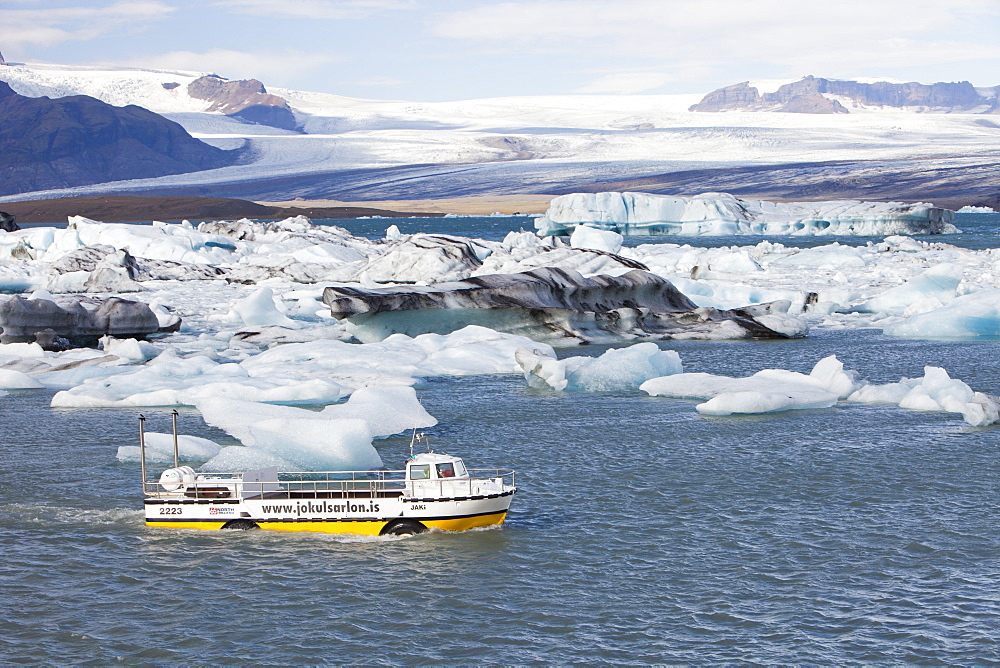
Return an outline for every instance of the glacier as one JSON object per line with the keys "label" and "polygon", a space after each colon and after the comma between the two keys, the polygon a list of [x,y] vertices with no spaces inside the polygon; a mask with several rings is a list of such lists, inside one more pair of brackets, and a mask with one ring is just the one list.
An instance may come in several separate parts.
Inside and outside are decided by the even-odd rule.
{"label": "glacier", "polygon": [[959,231],[952,223],[954,212],[928,204],[916,204],[840,201],[782,203],[739,198],[727,193],[707,193],[690,197],[671,196],[632,192],[570,193],[554,198],[544,216],[536,219],[535,228],[541,236],[573,234],[578,227],[588,227],[629,236],[681,235],[686,236],[752,235],[881,236],[899,234],[951,234]]}

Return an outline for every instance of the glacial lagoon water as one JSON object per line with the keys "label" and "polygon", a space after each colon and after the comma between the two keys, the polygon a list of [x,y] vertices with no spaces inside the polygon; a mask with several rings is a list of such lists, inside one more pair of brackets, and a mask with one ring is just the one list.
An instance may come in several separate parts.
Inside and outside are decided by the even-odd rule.
{"label": "glacial lagoon water", "polygon": [[[367,663],[404,664],[505,663],[877,663],[983,664],[1000,662],[1000,427],[971,428],[957,415],[846,403],[827,410],[723,418],[701,417],[691,401],[649,397],[642,393],[557,393],[528,389],[520,376],[433,378],[417,389],[422,403],[441,423],[428,431],[435,447],[464,457],[474,466],[514,467],[520,489],[504,527],[456,534],[432,533],[406,539],[366,539],[270,532],[201,532],[146,528],[142,522],[138,465],[116,462],[116,447],[135,443],[137,409],[49,409],[50,390],[15,391],[0,400],[0,570],[4,604],[0,616],[0,662],[79,664],[247,663],[270,664]],[[815,332],[804,341],[662,342],[679,353],[687,370],[742,376],[770,366],[805,372],[830,353],[870,381],[881,383],[922,375],[924,364],[942,366],[977,390],[1000,395],[1000,341],[948,342],[890,339],[876,330]],[[204,425],[195,411],[181,410],[182,431],[230,443],[226,434]],[[387,466],[402,464],[409,442],[401,436],[377,444]],[[152,430],[169,430],[169,410],[143,409]],[[603,346],[560,351],[562,355],[601,354]]]}
{"label": "glacial lagoon water", "polygon": [[[50,410],[48,391],[21,391],[4,398],[0,415],[0,563],[5,603],[0,619],[0,657],[6,663],[552,663],[980,663],[1000,661],[1000,536],[1000,430],[968,427],[959,416],[850,404],[827,410],[713,419],[697,415],[693,402],[649,397],[639,393],[560,393],[529,390],[517,375],[431,380],[418,390],[422,401],[441,423],[429,431],[435,445],[479,465],[513,466],[521,489],[504,528],[456,534],[434,533],[407,539],[363,539],[269,532],[201,532],[146,528],[141,520],[137,465],[116,462],[116,446],[135,443],[137,410]],[[1000,395],[1000,343],[892,341],[869,329],[862,332],[820,332],[801,342],[674,343],[688,369],[740,375],[771,366],[803,371],[831,352],[875,383],[921,374],[923,364],[941,364],[979,390]],[[226,440],[190,410],[180,418],[184,432]],[[403,461],[409,441],[396,437],[378,446],[387,465]],[[152,429],[169,429],[167,410],[146,410]],[[597,346],[568,354],[602,352]]]}

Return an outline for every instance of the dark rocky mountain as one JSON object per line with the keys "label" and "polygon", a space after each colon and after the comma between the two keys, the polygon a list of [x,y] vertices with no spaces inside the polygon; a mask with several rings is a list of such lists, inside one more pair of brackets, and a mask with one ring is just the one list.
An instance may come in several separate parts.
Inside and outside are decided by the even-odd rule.
{"label": "dark rocky mountain", "polygon": [[188,86],[188,93],[193,97],[213,102],[207,111],[217,111],[244,121],[277,127],[288,130],[298,130],[298,124],[286,100],[278,96],[267,93],[263,83],[255,79],[230,81],[214,75],[208,75],[191,82]]}
{"label": "dark rocky mountain", "polygon": [[69,187],[112,181],[153,177],[211,169],[231,165],[238,159],[240,151],[224,151],[193,138],[178,124],[150,111],[134,105],[116,107],[91,97],[80,95],[56,99],[25,97],[14,92],[7,83],[0,82],[0,188],[0,195]]}
{"label": "dark rocky mountain", "polygon": [[836,98],[846,99],[866,107],[890,107],[937,112],[1000,113],[1000,86],[978,90],[968,82],[923,84],[912,82],[902,84],[886,82],[864,83],[807,76],[798,81],[783,85],[774,92],[760,94],[757,89],[744,82],[713,91],[707,95],[697,104],[690,107],[690,111],[767,111],[801,113],[849,113],[849,109]]}

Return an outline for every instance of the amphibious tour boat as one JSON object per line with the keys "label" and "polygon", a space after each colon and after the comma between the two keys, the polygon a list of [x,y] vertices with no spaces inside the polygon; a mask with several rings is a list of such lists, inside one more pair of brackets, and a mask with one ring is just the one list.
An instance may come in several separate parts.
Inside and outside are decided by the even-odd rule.
{"label": "amphibious tour boat", "polygon": [[174,467],[164,470],[158,480],[146,480],[144,417],[140,417],[140,449],[146,525],[160,527],[211,529],[265,529],[372,535],[414,535],[434,528],[452,531],[502,524],[516,490],[513,471],[494,469],[467,469],[461,458],[432,452],[412,454],[402,471],[375,470],[371,471],[278,472],[276,467],[238,473],[203,473],[179,464],[175,410],[173,417]]}

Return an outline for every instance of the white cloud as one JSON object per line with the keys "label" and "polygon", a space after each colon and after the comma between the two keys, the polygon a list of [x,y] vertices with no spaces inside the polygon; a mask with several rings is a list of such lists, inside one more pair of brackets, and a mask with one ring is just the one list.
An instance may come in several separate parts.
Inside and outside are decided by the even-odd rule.
{"label": "white cloud", "polygon": [[126,30],[141,29],[173,12],[174,8],[156,0],[125,0],[101,7],[55,7],[19,9],[0,9],[0,43],[13,54],[20,54],[30,47],[48,47],[75,40],[91,40]]}
{"label": "white cloud", "polygon": [[588,94],[636,94],[655,89],[671,81],[673,77],[661,72],[619,72],[605,75],[577,89],[573,92]]}
{"label": "white cloud", "polygon": [[[613,3],[594,0],[515,0],[437,14],[428,28],[439,37],[462,41],[485,53],[599,54],[607,60],[627,58],[644,71],[669,71],[689,67],[700,73],[732,70],[738,63],[771,66],[793,74],[870,71],[879,67],[917,66],[982,59],[1000,59],[1000,47],[992,36],[972,43],[964,35],[1000,16],[1000,2],[993,0],[841,0],[821,4],[799,0],[622,0]],[[610,75],[609,88],[619,81],[626,75]]]}
{"label": "white cloud", "polygon": [[395,86],[405,83],[402,80],[394,77],[386,76],[372,76],[353,82],[357,85],[369,87],[386,87]]}
{"label": "white cloud", "polygon": [[357,19],[366,17],[379,12],[413,8],[414,4],[411,0],[217,0],[213,5],[232,9],[238,13],[260,16],[313,19]]}
{"label": "white cloud", "polygon": [[163,69],[186,70],[215,73],[229,79],[252,78],[265,80],[281,75],[315,69],[330,63],[336,62],[336,58],[328,55],[295,51],[254,53],[222,49],[213,49],[204,52],[176,51],[142,59],[145,66]]}

